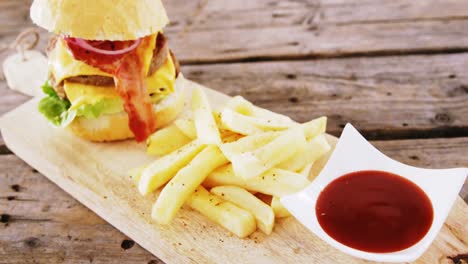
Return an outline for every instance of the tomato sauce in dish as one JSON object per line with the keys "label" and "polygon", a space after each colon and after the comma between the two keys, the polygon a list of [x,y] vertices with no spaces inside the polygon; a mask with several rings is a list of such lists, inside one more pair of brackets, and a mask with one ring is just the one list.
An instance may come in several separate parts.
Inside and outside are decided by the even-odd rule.
{"label": "tomato sauce in dish", "polygon": [[336,179],[326,186],[319,196],[315,208],[319,224],[326,233],[337,241],[352,248],[368,252],[379,253],[385,253],[399,251],[412,246],[422,239],[430,228],[433,221],[433,209],[432,204],[425,192],[414,183],[398,175],[382,171],[372,171],[359,171],[346,174]]}

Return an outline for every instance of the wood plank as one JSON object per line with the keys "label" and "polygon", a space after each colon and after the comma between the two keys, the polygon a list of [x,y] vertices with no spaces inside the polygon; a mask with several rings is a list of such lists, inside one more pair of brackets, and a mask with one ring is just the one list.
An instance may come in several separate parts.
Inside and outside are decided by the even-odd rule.
{"label": "wood plank", "polygon": [[0,31],[1,41],[7,34],[17,34],[19,30],[18,29],[22,28],[26,25],[30,25],[29,12],[29,7],[33,0],[5,0],[0,2],[0,8],[1,12],[0,21]]}
{"label": "wood plank", "polygon": [[[96,215],[18,158],[12,155],[0,155],[0,214],[9,216],[8,222],[0,224],[0,259],[8,259],[10,263],[38,262],[43,263],[54,261],[58,262],[77,263],[93,260],[93,263],[112,262],[118,259],[120,263],[157,263],[156,258],[136,244],[131,248],[127,250],[122,249],[122,241],[128,238]],[[468,166],[467,160],[463,157],[468,156],[468,138],[455,138],[451,139],[403,140],[372,142],[375,146],[391,157],[403,162],[416,166],[435,168],[463,166]],[[456,217],[453,210],[451,216],[443,229],[445,230],[457,224],[450,220]],[[436,256],[444,263],[450,263],[448,258],[456,255],[454,251],[447,256]]]}
{"label": "wood plank", "polygon": [[[168,33],[174,33],[171,44],[176,52],[182,55],[181,60],[190,63],[260,59],[272,59],[297,58],[320,56],[334,57],[361,54],[381,54],[396,53],[437,52],[443,50],[467,50],[468,38],[460,38],[461,31],[467,30],[468,3],[463,1],[359,1],[351,3],[347,1],[276,1],[258,0],[247,3],[226,1],[204,1],[187,15],[186,10],[177,12],[178,3],[173,3],[176,7],[172,8],[172,3],[166,4],[174,26],[167,29]],[[214,42],[217,45],[207,45]]]}
{"label": "wood plank", "polygon": [[287,115],[301,122],[326,114],[329,118],[328,131],[334,135],[339,135],[346,122],[351,122],[369,138],[374,139],[458,136],[468,136],[468,76],[466,70],[468,66],[468,53],[462,54],[401,56],[374,58],[359,58],[329,59],[309,61],[267,62],[207,65],[193,65],[183,67],[183,71],[187,77],[210,87],[216,87],[219,91],[232,95],[239,94],[261,106]]}
{"label": "wood plank", "polygon": [[[387,155],[399,161],[412,166],[435,169],[442,169],[456,167],[468,167],[468,144],[468,137],[462,138],[450,138],[427,139],[406,140],[372,141],[373,145]],[[468,177],[459,195],[468,204]]]}
{"label": "wood plank", "polygon": [[[258,27],[271,26],[283,26],[292,24],[307,23],[311,24],[319,22],[325,24],[350,24],[380,22],[387,22],[415,20],[433,20],[451,18],[466,18],[468,12],[463,8],[467,6],[463,1],[455,0],[447,1],[441,0],[419,1],[397,0],[392,1],[378,0],[369,1],[365,0],[350,1],[344,0],[300,1],[291,1],[259,0],[242,3],[224,0],[207,2],[203,5],[202,1],[202,11],[198,16],[198,23],[189,26],[199,29],[234,28],[247,28],[253,25]],[[172,7],[183,7],[182,0],[174,0],[167,4],[173,22],[186,21],[192,21],[193,17],[179,17],[188,11]],[[191,6],[192,10],[197,7]]]}
{"label": "wood plank", "polygon": [[[461,51],[468,51],[468,35],[465,31],[468,26],[468,20],[441,21],[403,22],[388,23],[354,24],[339,26],[322,25],[307,27],[302,25],[281,27],[234,29],[223,29],[200,31],[190,30],[182,34],[174,34],[170,35],[171,46],[176,54],[181,54],[181,63],[197,63],[237,61],[295,59],[321,57],[332,57],[399,54],[410,53],[431,53]],[[206,43],[216,43],[216,45],[210,45]]]}
{"label": "wood plank", "polygon": [[[29,100],[31,97],[28,96],[12,90],[8,88],[6,82],[1,82],[0,80],[0,116],[12,110],[21,104]],[[39,86],[38,89],[40,89]]]}
{"label": "wood plank", "polygon": [[[211,87],[216,87],[219,91],[232,95],[240,94],[261,106],[290,116],[299,121],[306,121],[320,115],[327,115],[329,119],[329,132],[334,135],[339,135],[346,122],[351,122],[370,139],[381,139],[468,136],[468,71],[468,53],[461,54],[398,56],[371,58],[351,58],[296,61],[243,63],[206,65],[183,65],[182,70],[187,77]],[[0,82],[0,115],[14,108],[29,98],[2,87]]]}
{"label": "wood plank", "polygon": [[[468,50],[468,2],[460,0],[444,1],[440,0],[420,1],[399,0],[395,1],[361,1],[351,4],[346,1],[325,0],[321,1],[299,1],[261,0],[251,1],[247,4],[227,0],[219,1],[191,1],[189,5],[181,0],[164,2],[172,21],[165,31],[171,40],[171,46],[183,63],[191,63],[261,59],[271,59],[348,56],[353,55],[417,53],[425,52],[464,51]],[[2,12],[0,27],[0,35],[4,38],[10,38],[21,29],[30,25],[28,7],[30,0],[17,1],[7,0],[0,4]]]}
{"label": "wood plank", "polygon": [[[246,3],[225,0],[211,1],[192,1],[188,3],[183,0],[163,0],[171,21],[169,29],[185,31],[188,25],[190,29],[199,30],[229,28],[243,28],[255,26],[285,26],[293,24],[320,22],[324,24],[348,24],[421,20],[465,19],[468,15],[465,1],[455,0],[446,1],[442,0],[419,1],[397,0],[393,1],[377,0],[372,1],[360,0],[351,2],[344,0],[281,1],[277,0],[257,0]],[[5,0],[0,3],[2,12],[0,33],[5,33],[5,31],[28,23],[27,15],[32,0]]]}
{"label": "wood plank", "polygon": [[[327,0],[326,3],[319,7],[316,3],[310,1],[306,3],[299,1],[249,1],[246,3],[242,3],[242,9],[238,10],[240,6],[233,1],[211,1],[207,4],[199,8],[199,4],[195,1],[191,1],[191,3],[183,3],[179,0],[166,3],[170,14],[173,17],[171,26],[168,29],[168,34],[172,39],[172,34],[180,34],[179,40],[183,41],[187,36],[183,36],[184,31],[211,31],[213,35],[229,28],[240,28],[242,33],[244,29],[254,25],[255,29],[254,32],[258,32],[261,28],[270,26],[281,27],[287,27],[295,21],[301,21],[298,19],[310,19],[312,28],[317,26],[316,32],[323,28],[318,27],[323,25],[333,27],[343,27],[345,23],[357,25],[373,23],[382,24],[391,24],[396,22],[397,26],[402,23],[410,27],[415,23],[420,23],[435,22],[436,25],[445,21],[465,21],[466,9],[464,1],[411,1],[370,1],[370,3],[366,1],[352,1],[357,5],[351,4],[346,1],[337,0],[335,1]],[[25,248],[17,252],[12,262],[23,263],[24,261],[19,252],[24,253],[25,249],[30,250],[27,260],[32,261],[45,262],[52,260],[61,260],[61,256],[65,255],[67,260],[74,262],[83,262],[83,257],[78,250],[70,252],[68,247],[81,247],[86,252],[90,251],[98,257],[93,258],[98,262],[109,262],[116,258],[123,258],[125,262],[129,258],[128,263],[149,261],[149,258],[140,257],[140,253],[128,257],[130,251],[119,250],[120,240],[125,238],[122,234],[109,227],[110,230],[104,238],[99,238],[101,242],[90,242],[85,240],[96,237],[94,233],[100,233],[107,227],[100,226],[98,227],[94,226],[90,228],[89,236],[84,238],[84,241],[79,240],[79,245],[75,244],[66,244],[66,238],[61,234],[71,227],[64,223],[61,228],[57,228],[58,231],[49,236],[49,225],[42,228],[37,236],[40,237],[39,249],[35,249],[36,240],[27,240],[27,234],[34,228],[34,223],[28,224],[28,228],[23,234],[25,240],[17,240],[8,244],[20,245],[24,241]],[[0,38],[0,43],[16,34],[18,28],[28,26],[27,17],[28,8],[26,4],[19,8],[16,4],[21,1],[6,0],[0,2],[0,9],[2,13],[0,19],[5,17],[3,14],[5,5],[11,5],[10,10],[15,10],[5,23],[0,23],[0,31],[9,34],[5,37]],[[203,53],[198,55],[199,49],[204,50],[206,43],[200,43],[193,47],[190,47],[184,43],[179,45],[179,57],[185,62],[204,62],[217,61],[220,55],[217,54],[208,56]],[[314,56],[340,56],[354,54],[367,54],[367,51],[346,50],[342,52],[340,51],[331,55],[326,53],[327,50],[319,50],[319,54],[314,51],[310,51],[288,47],[285,50],[286,57],[294,58]],[[272,56],[264,50],[271,47],[265,47],[266,43],[260,42],[258,48],[260,52],[255,52],[244,54],[242,50],[236,50],[236,47],[227,46],[228,51],[232,54],[225,60],[242,60],[252,58],[278,59],[279,57]],[[448,79],[462,79],[459,83],[444,82],[441,76],[433,82],[442,83],[449,88],[440,91],[436,90],[436,97],[448,90],[452,91],[457,96],[462,96],[467,93],[464,88],[466,84],[466,79],[457,77]],[[446,50],[452,51],[465,49],[466,40],[462,37],[459,44],[440,48],[436,44],[422,49],[419,47],[412,49],[406,47],[398,52],[428,52]],[[58,252],[56,256],[52,253],[43,258],[42,257],[45,253],[38,252],[40,249],[50,253],[45,245],[46,245],[62,235],[63,242],[68,246],[63,247],[64,244],[58,243],[54,244],[53,249],[60,248],[61,251],[52,251]],[[7,90],[7,95],[13,103],[9,105],[7,104],[5,109],[11,109],[14,105],[22,100],[26,100],[25,96],[16,102],[16,96],[17,95],[8,94]],[[372,50],[371,53],[382,54],[395,52],[396,48],[392,47],[385,49],[380,49]],[[413,130],[408,123],[408,128],[404,129],[405,136],[419,134],[419,130]],[[384,84],[387,88],[405,81],[401,79]],[[80,205],[86,213],[81,212],[76,214],[76,216],[85,215],[94,215]],[[445,125],[441,128],[451,128],[457,131],[463,131],[457,126]],[[448,23],[449,28],[459,25],[466,27],[465,23]],[[231,90],[233,86],[228,82],[238,82],[231,80],[225,80],[222,84],[227,85]],[[113,250],[100,244],[105,241],[114,246]],[[450,152],[458,144],[448,144],[447,151]],[[49,242],[42,244],[42,235],[49,237]],[[410,88],[415,89],[406,94],[420,95],[415,88]],[[410,146],[417,147],[428,142],[422,141],[414,145],[410,144]],[[391,30],[383,32],[383,37],[393,34]],[[41,194],[35,194],[41,196],[50,191],[44,187]],[[112,251],[112,253],[103,257],[98,255],[108,251]],[[445,159],[439,164],[443,166],[450,163]],[[373,134],[375,130],[371,129],[367,131],[368,135],[379,135]],[[47,204],[53,203],[54,196],[50,196]],[[271,102],[262,102],[260,97],[259,101],[264,105],[274,104]],[[226,12],[223,13],[222,6],[229,4],[231,5],[226,7]],[[310,10],[317,8],[316,15],[311,14]],[[204,16],[209,17],[210,23],[203,21]],[[417,162],[422,161],[410,158],[409,162]],[[433,37],[431,31],[426,33],[429,38]],[[403,144],[400,150],[395,150],[395,152],[399,152],[405,149]],[[334,134],[339,133],[339,126],[338,124]],[[322,85],[322,81],[314,81],[315,84]],[[404,85],[414,87],[414,85],[405,83],[401,88],[402,90]],[[272,2],[273,8],[269,8],[267,3]],[[200,75],[192,67],[195,76]],[[444,148],[439,144],[433,145],[438,148]],[[419,157],[419,152],[415,152],[416,154],[411,156]],[[193,18],[192,14],[202,14]],[[398,127],[393,127],[391,131],[396,131]],[[282,81],[289,81],[288,76],[284,76],[287,78]],[[364,78],[360,78],[360,82],[365,82]],[[4,92],[0,84],[0,93]],[[366,110],[362,115],[366,114],[371,110]],[[429,129],[423,128],[426,132],[434,129]],[[429,156],[431,152],[422,152]],[[0,241],[0,248],[5,248]],[[65,214],[60,216],[67,220]],[[136,246],[130,250],[134,250],[140,247]],[[450,35],[457,31],[451,31],[448,34]],[[220,38],[224,41],[229,41],[229,39]],[[434,27],[437,28],[442,31],[443,27]],[[442,126],[438,125],[434,128],[438,129]],[[22,205],[16,205],[15,208],[22,207]],[[252,14],[257,14],[254,20]],[[462,118],[462,124],[467,124]],[[72,221],[72,227],[77,223]],[[446,120],[443,116],[438,119]],[[314,40],[321,41],[321,37]],[[453,44],[453,37],[449,42]],[[403,45],[410,43],[403,41]],[[0,106],[4,106],[3,102],[0,102]],[[360,125],[367,125],[363,121]],[[378,131],[379,134],[387,131]],[[422,85],[416,87],[423,89]],[[141,253],[146,255],[152,257],[147,253]],[[289,55],[292,50],[294,55]],[[302,109],[303,114],[307,109]],[[462,141],[461,146],[466,146]],[[465,100],[464,96],[459,100]],[[434,110],[430,110],[432,116]],[[433,164],[428,161],[427,165]],[[367,29],[364,27],[357,27],[363,29]],[[348,84],[341,84],[336,86],[346,85]],[[454,86],[460,84],[459,88]],[[252,98],[254,95],[246,96]],[[207,15],[202,12],[209,12]],[[345,44],[345,48],[350,48]],[[291,101],[295,101],[291,96]],[[359,100],[354,102],[359,104]],[[2,145],[1,138],[0,139],[0,145]],[[461,157],[466,157],[466,155],[461,155]],[[242,34],[241,38],[246,36]],[[399,78],[394,76],[390,78]],[[378,81],[379,77],[374,79]],[[449,260],[442,257],[443,260]],[[207,1],[199,1],[202,3]],[[244,31],[249,33],[252,31]],[[336,34],[341,32],[333,32]],[[379,41],[378,45],[382,45]],[[431,94],[435,94],[432,90]],[[447,139],[450,141],[455,139]],[[4,172],[3,168],[0,172]],[[2,178],[0,174],[0,182]],[[189,37],[194,37],[193,34]],[[250,34],[251,39],[253,34]],[[431,82],[428,79],[427,83]],[[24,226],[19,226],[20,229]],[[116,237],[116,240],[111,240]],[[31,2],[29,0],[24,2]],[[0,202],[0,209],[2,204]]]}
{"label": "wood plank", "polygon": [[161,262],[130,239],[107,223],[26,164],[14,155],[2,155],[0,159],[0,213],[2,217],[0,228],[0,259],[6,260],[10,263],[112,263],[118,259],[120,263],[148,263],[155,264]]}
{"label": "wood plank", "polygon": [[[73,194],[75,198],[114,225],[145,248],[165,261],[182,262],[196,261],[205,263],[238,261],[244,263],[251,261],[283,263],[290,262],[303,262],[364,263],[359,260],[343,254],[333,249],[305,230],[303,226],[291,218],[281,221],[276,225],[274,234],[265,236],[257,232],[248,239],[242,240],[228,234],[221,228],[206,221],[202,216],[191,210],[181,210],[171,225],[162,227],[152,222],[147,216],[155,197],[138,197],[126,172],[132,167],[146,163],[151,159],[144,154],[142,145],[138,146],[133,142],[122,142],[111,144],[96,144],[84,141],[61,129],[51,129],[38,113],[31,110],[36,102],[32,101],[2,119],[2,130],[5,140],[16,154],[37,169],[62,188]],[[422,263],[434,261],[465,252],[468,248],[462,237],[468,236],[463,226],[468,219],[467,207],[462,200],[458,199],[455,209],[443,230],[428,252],[418,261]],[[223,95],[207,90],[211,103],[215,109],[221,106],[226,99]],[[88,153],[86,155],[76,155],[76,152]],[[187,83],[187,88],[197,84]],[[124,150],[126,155],[120,155]]]}

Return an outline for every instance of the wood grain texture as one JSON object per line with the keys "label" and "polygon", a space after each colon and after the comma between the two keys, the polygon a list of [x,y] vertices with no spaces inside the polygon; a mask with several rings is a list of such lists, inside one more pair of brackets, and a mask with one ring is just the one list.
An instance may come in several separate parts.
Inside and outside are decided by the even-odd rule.
{"label": "wood grain texture", "polygon": [[[305,58],[316,57],[335,57],[355,55],[366,55],[445,52],[464,51],[468,50],[468,2],[462,0],[396,1],[367,1],[361,0],[356,2],[329,0],[290,1],[270,0],[261,0],[251,1],[247,4],[242,2],[225,0],[219,1],[190,1],[177,0],[164,2],[172,23],[166,29],[173,48],[182,63],[199,63],[261,59]],[[0,43],[10,40],[22,29],[31,25],[29,18],[29,0],[4,0],[0,5],[2,12],[0,19]]]}
{"label": "wood grain texture", "polygon": [[[329,131],[338,136],[344,124],[350,121],[369,138],[386,140],[374,142],[383,152],[400,161],[417,166],[436,168],[455,166],[468,166],[467,76],[468,24],[468,2],[463,0],[392,1],[380,0],[309,0],[287,1],[273,0],[233,1],[225,0],[209,1],[163,0],[172,21],[165,31],[177,56],[186,65],[182,71],[192,79],[232,95],[239,93],[262,106],[287,114],[301,121],[320,114],[329,114]],[[127,250],[122,249],[123,241],[129,239],[14,156],[5,145],[0,134],[0,263],[106,263],[118,261],[124,263],[161,263],[156,258],[136,244]],[[421,261],[428,263],[461,263],[468,260],[466,244],[467,230],[460,223],[466,222],[466,209],[458,202],[438,238],[441,243],[432,245],[430,252],[445,252],[445,254],[426,253]],[[0,46],[11,43],[16,35],[23,29],[31,26],[29,15],[30,0],[1,0],[0,5]],[[0,71],[0,116],[30,98],[7,89]],[[43,50],[47,41],[47,33],[43,31],[39,49]],[[466,183],[460,197],[468,201],[468,187]],[[344,59],[316,59],[322,57],[351,57]],[[218,241],[216,249],[230,246]],[[391,140],[401,138],[432,138],[412,140]],[[290,254],[303,253],[298,246]],[[180,253],[189,248],[176,245]],[[334,254],[330,249],[317,248],[327,253]],[[9,53],[0,53],[1,62]],[[132,243],[127,241],[123,247],[129,247]],[[227,64],[227,62],[256,62]]]}
{"label": "wood grain texture", "polygon": [[[291,263],[307,263],[320,261],[324,263],[364,263],[359,260],[336,251],[305,230],[298,222],[291,218],[281,220],[275,228],[275,232],[267,237],[258,232],[243,240],[227,234],[225,230],[209,222],[205,218],[193,211],[184,209],[170,226],[159,226],[151,222],[149,214],[154,196],[144,198],[140,197],[125,172],[133,166],[146,163],[149,159],[143,152],[144,146],[139,146],[132,142],[125,142],[110,144],[98,144],[87,142],[77,138],[63,130],[51,129],[38,113],[30,111],[36,102],[32,101],[6,116],[2,120],[2,132],[7,143],[15,153],[63,189],[69,192],[82,203],[164,261],[179,263],[191,262],[214,263],[230,263],[234,260],[241,263]],[[463,238],[468,236],[468,231],[464,225],[468,218],[468,208],[460,198],[455,206],[437,239],[423,257],[419,259],[419,263],[433,262],[465,252],[468,248]],[[211,91],[209,97],[214,107],[221,105],[227,98]],[[39,245],[40,239],[28,239],[26,245]],[[98,219],[91,218],[90,223],[99,223]],[[88,155],[75,155],[78,151]],[[22,188],[9,186],[14,190]],[[61,209],[57,212],[67,212]]]}
{"label": "wood grain texture", "polygon": [[111,263],[118,259],[120,263],[147,263],[153,259],[153,264],[159,263],[156,258],[136,244],[132,245],[129,238],[124,235],[89,210],[14,155],[2,155],[0,159],[0,171],[5,172],[0,179],[0,213],[2,217],[0,228],[0,263]]}
{"label": "wood grain texture", "polygon": [[186,76],[210,87],[216,87],[219,91],[231,95],[240,94],[261,106],[287,115],[299,121],[306,121],[318,115],[325,115],[329,117],[328,132],[334,135],[339,135],[346,122],[351,122],[369,138],[374,139],[411,138],[454,136],[468,136],[468,57],[468,53],[427,56],[399,56],[380,58],[361,58],[327,59],[311,61],[266,62],[185,66],[183,69]]}
{"label": "wood grain texture", "polygon": [[[14,155],[2,155],[0,159],[0,171],[7,172],[0,177],[0,214],[9,216],[8,220],[0,224],[0,255],[0,259],[8,259],[10,263],[27,263],[35,261],[39,263],[52,263],[50,261],[73,263],[81,263],[88,261],[95,263],[108,263],[118,259],[120,263],[147,263],[156,264],[156,258],[136,244],[125,251],[122,247],[123,240],[130,239],[118,231],[32,168]],[[456,139],[405,140],[372,142],[377,148],[393,158],[411,165],[434,168],[462,166],[468,166],[467,162],[462,155],[454,155],[460,152],[466,156],[468,139]],[[449,259],[444,256],[440,258],[449,264]]]}
{"label": "wood grain texture", "polygon": [[[187,77],[210,87],[216,87],[218,91],[232,95],[240,94],[261,106],[290,116],[299,121],[305,121],[320,115],[327,115],[329,119],[329,133],[339,135],[346,122],[351,122],[369,139],[384,139],[450,137],[468,136],[468,53],[461,54],[397,56],[374,58],[357,58],[323,59],[311,61],[290,61],[200,65],[183,65],[182,70]],[[0,86],[0,115],[26,101],[28,97]]]}
{"label": "wood grain texture", "polygon": [[200,1],[188,15],[186,9],[179,11],[168,2],[167,7],[172,19],[172,26],[168,27],[168,31],[171,35],[174,49],[177,53],[183,54],[182,61],[191,63],[247,60],[258,59],[275,59],[315,57],[335,57],[362,54],[383,54],[433,52],[439,52],[449,50],[467,50],[468,39],[462,36],[467,27],[468,5],[466,1],[346,1],[323,0],[319,1],[251,1],[247,3],[225,0],[223,1]]}

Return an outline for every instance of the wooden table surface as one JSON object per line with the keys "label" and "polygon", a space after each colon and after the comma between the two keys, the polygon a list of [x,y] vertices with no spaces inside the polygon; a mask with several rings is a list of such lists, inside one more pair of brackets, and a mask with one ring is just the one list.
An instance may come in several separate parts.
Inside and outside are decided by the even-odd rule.
{"label": "wooden table surface", "polygon": [[[468,0],[305,0],[197,1],[165,0],[165,4],[172,23],[164,30],[176,55],[183,65],[182,70],[186,77],[230,95],[240,94],[258,105],[290,116],[300,122],[321,115],[329,116],[329,133],[338,136],[346,123],[351,122],[379,149],[394,159],[411,165],[431,168],[468,167]],[[0,263],[161,263],[158,259],[137,245],[11,153],[0,138]],[[10,43],[21,30],[31,26],[29,15],[30,0],[0,0],[0,45]],[[30,98],[8,89],[0,75],[0,116]],[[468,251],[461,254],[441,257],[440,263],[468,263]],[[468,187],[466,183],[460,194],[466,203],[468,199]],[[43,49],[47,39],[45,31],[38,48]],[[2,53],[0,57],[1,62],[8,53]]]}

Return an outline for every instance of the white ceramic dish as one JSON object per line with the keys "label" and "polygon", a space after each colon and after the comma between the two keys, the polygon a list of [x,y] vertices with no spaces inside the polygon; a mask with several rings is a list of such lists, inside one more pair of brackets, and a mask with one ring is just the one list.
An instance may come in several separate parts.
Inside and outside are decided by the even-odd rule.
{"label": "white ceramic dish", "polygon": [[[367,141],[352,125],[348,124],[345,128],[331,157],[322,171],[307,188],[300,192],[282,198],[281,203],[305,226],[315,234],[335,248],[355,257],[373,261],[386,262],[412,262],[422,255],[432,242],[441,228],[468,174],[468,168],[460,168],[435,170],[418,168],[406,165],[391,159],[380,152]],[[345,174],[363,170],[379,170],[394,173],[406,178],[418,185],[428,196],[432,204],[434,212],[433,222],[427,234],[418,242],[405,250],[388,253],[371,253],[355,249],[342,244],[331,237],[323,230],[318,222],[315,212],[315,207],[317,199],[322,190],[333,180]]]}

